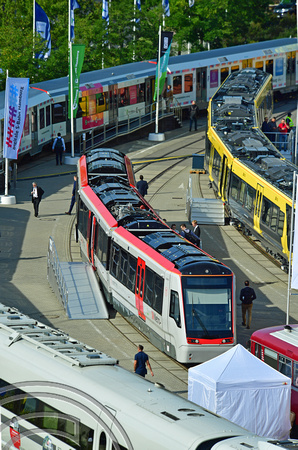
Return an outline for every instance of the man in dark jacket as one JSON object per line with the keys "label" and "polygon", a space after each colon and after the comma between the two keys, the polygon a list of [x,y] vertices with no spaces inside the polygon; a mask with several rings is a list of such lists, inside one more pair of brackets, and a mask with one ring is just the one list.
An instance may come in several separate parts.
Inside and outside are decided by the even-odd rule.
{"label": "man in dark jacket", "polygon": [[192,124],[194,121],[195,131],[197,131],[197,118],[199,111],[198,106],[197,106],[195,101],[192,101],[191,105],[189,109],[189,117],[190,121],[189,126],[189,131],[193,130],[192,129]]}
{"label": "man in dark jacket", "polygon": [[242,325],[246,327],[246,312],[248,312],[248,316],[247,329],[250,329],[252,314],[252,312],[253,300],[256,299],[256,295],[254,289],[250,287],[249,286],[249,282],[247,279],[244,284],[245,284],[245,288],[241,289],[240,295],[240,299],[242,303]]}
{"label": "man in dark jacket", "polygon": [[38,213],[39,207],[40,202],[44,193],[43,189],[41,187],[37,186],[36,182],[33,182],[32,185],[33,186],[31,194],[32,200],[33,205],[35,213],[35,217],[38,217]]}
{"label": "man in dark jacket", "polygon": [[148,184],[143,178],[143,175],[140,175],[140,181],[137,182],[137,188],[140,194],[144,197],[146,194],[147,196]]}

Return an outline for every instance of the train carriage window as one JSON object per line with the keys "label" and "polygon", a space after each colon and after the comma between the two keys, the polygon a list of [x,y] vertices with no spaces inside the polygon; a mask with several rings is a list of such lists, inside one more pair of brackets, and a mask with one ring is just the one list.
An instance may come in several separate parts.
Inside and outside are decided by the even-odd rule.
{"label": "train carriage window", "polygon": [[153,309],[159,313],[160,314],[162,314],[163,296],[164,285],[164,281],[163,278],[155,274],[155,282],[154,286],[155,290],[154,295]]}
{"label": "train carriage window", "polygon": [[270,201],[264,197],[263,200],[261,218],[262,222],[266,224],[268,227],[270,224],[270,219],[272,211],[272,205]]}
{"label": "train carriage window", "polygon": [[118,245],[114,242],[113,243],[111,253],[111,274],[116,278],[118,278],[118,271],[119,263],[120,249]]}
{"label": "train carriage window", "polygon": [[81,233],[86,240],[87,234],[87,228],[89,211],[85,204],[80,200],[79,205],[78,227],[78,229]]}
{"label": "train carriage window", "polygon": [[186,74],[184,77],[184,91],[185,93],[194,91],[193,90],[193,74]]}
{"label": "train carriage window", "polygon": [[145,285],[145,289],[144,302],[150,306],[152,307],[154,302],[154,272],[147,267],[146,268]]}
{"label": "train carriage window", "polygon": [[293,362],[293,377],[292,384],[297,387],[298,387],[298,362],[294,361]]}
{"label": "train carriage window", "polygon": [[292,360],[285,358],[287,357],[279,356],[279,361],[278,368],[279,372],[292,379]]}
{"label": "train carriage window", "polygon": [[47,127],[51,125],[51,108],[49,104],[46,108],[46,125]]}
{"label": "train carriage window", "polygon": [[65,102],[61,102],[61,103],[54,104],[52,110],[52,124],[56,124],[58,123],[65,122],[66,120],[66,104]]}
{"label": "train carriage window", "polygon": [[125,88],[120,88],[119,91],[119,96],[118,107],[122,107],[126,106],[130,104],[129,101],[129,88],[127,87]]}
{"label": "train carriage window", "polygon": [[126,251],[122,249],[121,248],[120,257],[120,263],[119,270],[118,281],[124,285],[125,286],[127,286],[127,280],[128,262],[128,255]]}
{"label": "train carriage window", "polygon": [[255,61],[255,68],[260,69],[258,70],[263,70],[263,61]]}
{"label": "train carriage window", "polygon": [[105,450],[107,445],[107,443],[106,434],[103,432],[101,432],[100,437],[99,445],[98,450]]}
{"label": "train carriage window", "polygon": [[130,291],[133,292],[135,291],[136,274],[137,260],[134,256],[130,255],[129,254],[128,269],[128,275],[127,286]]}
{"label": "train carriage window", "polygon": [[[26,116],[24,126],[23,132],[24,136],[27,136],[29,133],[29,114],[26,114]],[[3,136],[3,132],[2,130],[2,134]]]}
{"label": "train carriage window", "polygon": [[235,65],[237,66],[232,66],[231,68],[231,72],[234,72],[239,70],[239,65]]}
{"label": "train carriage window", "polygon": [[265,63],[265,71],[270,74],[273,75],[273,61],[271,58],[270,60],[266,60]]}
{"label": "train carriage window", "polygon": [[142,84],[137,85],[137,93],[138,97],[137,99],[138,103],[144,102],[145,100],[145,83],[140,83]]}
{"label": "train carriage window", "polygon": [[262,348],[260,344],[256,343],[255,344],[254,355],[260,359],[261,359],[261,350]]}
{"label": "train carriage window", "polygon": [[107,268],[108,254],[108,237],[104,231],[100,224],[98,224],[97,236],[95,242],[95,252],[98,258],[101,262],[104,267]]}
{"label": "train carriage window", "polygon": [[245,207],[248,211],[252,211],[254,205],[254,201],[256,193],[255,189],[248,185],[247,186],[247,190],[246,195],[244,207],[245,205]]}
{"label": "train carriage window", "polygon": [[39,129],[43,129],[45,126],[45,119],[44,108],[40,108],[39,113]]}
{"label": "train carriage window", "polygon": [[174,76],[173,79],[173,93],[174,95],[183,93],[182,92],[182,76]]}
{"label": "train carriage window", "polygon": [[239,201],[243,206],[244,202],[245,195],[246,189],[246,183],[242,181],[241,182],[239,196]]}
{"label": "train carriage window", "polygon": [[281,236],[283,235],[284,224],[285,220],[285,214],[281,211],[279,211],[278,230],[277,228],[277,232],[280,237]]}
{"label": "train carriage window", "polygon": [[278,208],[275,206],[272,207],[271,225],[271,229],[276,232],[277,231],[278,215]]}
{"label": "train carriage window", "polygon": [[170,317],[174,319],[178,327],[181,328],[180,308],[179,307],[179,297],[177,292],[175,291],[171,291],[170,306]]}
{"label": "train carriage window", "polygon": [[218,179],[220,167],[221,162],[221,158],[218,152],[214,149],[214,155],[213,162],[212,173],[215,179]]}
{"label": "train carriage window", "polygon": [[232,174],[231,189],[231,197],[237,201],[238,201],[238,195],[240,184],[240,179],[234,174]]}
{"label": "train carriage window", "polygon": [[264,362],[271,366],[272,367],[277,370],[278,366],[277,362],[278,356],[276,352],[272,350],[265,347],[264,350]]}
{"label": "train carriage window", "polygon": [[225,67],[221,68],[221,85],[228,76],[229,74],[229,69],[228,67]]}

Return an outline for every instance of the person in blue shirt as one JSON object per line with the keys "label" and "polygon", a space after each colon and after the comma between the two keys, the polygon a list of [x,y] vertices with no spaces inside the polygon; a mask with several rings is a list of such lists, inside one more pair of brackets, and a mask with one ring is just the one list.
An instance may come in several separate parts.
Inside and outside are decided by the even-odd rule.
{"label": "person in blue shirt", "polygon": [[76,188],[77,180],[77,176],[74,176],[74,181],[73,185],[72,194],[71,203],[69,209],[65,214],[70,215],[76,200]]}
{"label": "person in blue shirt", "polygon": [[146,364],[148,368],[149,369],[152,376],[154,375],[150,365],[148,355],[143,351],[144,347],[140,344],[138,347],[138,352],[135,356],[134,363],[134,372],[139,375],[145,377],[146,373],[147,375],[147,371]]}

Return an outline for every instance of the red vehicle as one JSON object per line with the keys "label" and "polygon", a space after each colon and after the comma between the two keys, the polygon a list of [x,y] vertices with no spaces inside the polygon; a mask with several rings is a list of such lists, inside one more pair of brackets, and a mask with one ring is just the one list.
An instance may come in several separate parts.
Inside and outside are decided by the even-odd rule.
{"label": "red vehicle", "polygon": [[295,424],[298,425],[298,325],[284,325],[275,327],[265,328],[257,331],[252,334],[250,344],[250,349],[251,353],[283,374],[291,378],[292,382],[291,391],[291,409],[295,414]]}

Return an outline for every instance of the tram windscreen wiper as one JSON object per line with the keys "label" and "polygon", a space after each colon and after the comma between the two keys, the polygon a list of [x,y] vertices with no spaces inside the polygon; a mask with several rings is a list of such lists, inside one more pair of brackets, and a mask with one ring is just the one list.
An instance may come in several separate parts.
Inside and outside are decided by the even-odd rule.
{"label": "tram windscreen wiper", "polygon": [[205,337],[211,338],[209,337],[211,337],[209,333],[204,324],[204,323],[195,309],[196,308],[192,308],[192,313],[193,317],[195,317],[199,323],[205,333]]}

